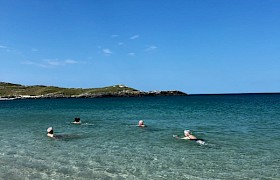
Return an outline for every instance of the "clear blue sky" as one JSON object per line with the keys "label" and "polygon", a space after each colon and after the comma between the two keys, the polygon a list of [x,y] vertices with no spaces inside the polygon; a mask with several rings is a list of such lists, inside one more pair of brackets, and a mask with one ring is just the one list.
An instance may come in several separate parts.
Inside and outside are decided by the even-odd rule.
{"label": "clear blue sky", "polygon": [[141,90],[180,90],[191,94],[202,93],[235,93],[258,92],[280,92],[280,0],[179,0],[175,1],[167,0],[24,0],[0,0],[0,81],[16,83],[27,85],[51,85],[63,87],[101,87],[118,84],[123,84]]}

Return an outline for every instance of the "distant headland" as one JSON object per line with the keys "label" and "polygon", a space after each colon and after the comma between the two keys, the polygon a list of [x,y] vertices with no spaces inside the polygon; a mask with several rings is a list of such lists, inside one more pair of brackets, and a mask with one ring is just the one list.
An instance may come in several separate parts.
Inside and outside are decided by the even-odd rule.
{"label": "distant headland", "polygon": [[116,97],[134,97],[157,96],[185,96],[189,94],[177,90],[159,91],[148,91],[148,92],[136,90],[136,89],[122,85],[117,85],[99,88],[65,88],[53,86],[35,85],[31,86],[27,86],[23,85],[4,82],[0,82],[0,100],[24,99],[30,99],[53,98],[93,98]]}

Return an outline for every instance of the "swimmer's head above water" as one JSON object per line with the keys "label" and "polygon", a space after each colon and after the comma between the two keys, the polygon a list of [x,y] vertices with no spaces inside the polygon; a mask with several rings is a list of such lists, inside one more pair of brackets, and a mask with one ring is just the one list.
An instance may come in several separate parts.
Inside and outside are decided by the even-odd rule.
{"label": "swimmer's head above water", "polygon": [[47,136],[52,137],[54,137],[54,134],[52,126],[51,128],[50,126],[47,130]]}
{"label": "swimmer's head above water", "polygon": [[144,121],[142,120],[141,119],[138,123],[138,126],[141,127],[145,127]]}
{"label": "swimmer's head above water", "polygon": [[184,130],[184,135],[187,136],[191,134],[191,131],[189,130]]}
{"label": "swimmer's head above water", "polygon": [[72,123],[77,124],[81,124],[80,118],[76,117]]}
{"label": "swimmer's head above water", "polygon": [[184,135],[185,137],[183,138],[193,140],[197,139],[198,138],[193,135],[192,134],[190,130],[184,130]]}

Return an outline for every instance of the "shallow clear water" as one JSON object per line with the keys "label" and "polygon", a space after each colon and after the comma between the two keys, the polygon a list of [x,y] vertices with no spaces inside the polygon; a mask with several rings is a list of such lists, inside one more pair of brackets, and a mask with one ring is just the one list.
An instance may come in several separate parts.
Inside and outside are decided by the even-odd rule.
{"label": "shallow clear water", "polygon": [[[0,101],[0,179],[280,179],[280,94],[259,94],[257,95],[229,95],[207,96],[167,97],[121,98],[87,99],[48,99],[26,100]],[[196,136],[205,140],[208,145],[200,145],[194,142],[172,138],[173,134],[183,135],[183,129],[191,129]],[[56,134],[64,135],[64,138],[56,140],[46,137],[46,130],[49,126],[53,127]],[[136,126],[140,119],[144,120],[148,127],[140,128]],[[71,124],[75,117],[81,117],[82,125]]]}

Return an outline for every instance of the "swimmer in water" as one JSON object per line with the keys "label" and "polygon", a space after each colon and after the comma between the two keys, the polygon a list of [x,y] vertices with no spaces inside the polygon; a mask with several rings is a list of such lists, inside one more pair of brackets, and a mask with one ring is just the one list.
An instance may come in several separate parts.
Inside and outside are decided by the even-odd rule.
{"label": "swimmer in water", "polygon": [[144,123],[143,119],[142,121],[141,119],[138,123],[138,126],[141,127],[147,127]]}
{"label": "swimmer in water", "polygon": [[50,126],[47,130],[47,136],[53,138],[54,138],[54,134],[52,126],[51,128]]}
{"label": "swimmer in water", "polygon": [[55,139],[69,138],[71,136],[67,135],[60,135],[54,134],[53,128],[51,127],[50,126],[47,130],[47,136],[52,138]]}
{"label": "swimmer in water", "polygon": [[72,123],[75,124],[81,124],[80,118],[78,118],[76,117]]}
{"label": "swimmer in water", "polygon": [[178,135],[174,135],[172,136],[179,139],[188,140],[194,141],[200,144],[205,144],[205,143],[203,139],[198,139],[196,136],[192,135],[190,130],[184,130],[184,137],[179,137]]}

